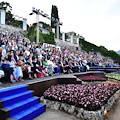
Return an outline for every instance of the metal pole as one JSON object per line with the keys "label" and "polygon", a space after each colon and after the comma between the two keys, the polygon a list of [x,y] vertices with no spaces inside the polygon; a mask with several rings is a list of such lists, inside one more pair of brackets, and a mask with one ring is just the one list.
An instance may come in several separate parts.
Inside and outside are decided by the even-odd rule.
{"label": "metal pole", "polygon": [[59,40],[59,22],[57,20],[57,40]]}
{"label": "metal pole", "polygon": [[36,39],[36,43],[39,43],[39,16],[40,15],[36,14],[37,22],[37,30]]}
{"label": "metal pole", "polygon": [[36,13],[37,27],[36,28],[37,32],[36,37],[36,43],[39,43],[39,15],[42,15],[43,17],[47,17],[48,19],[53,21],[56,22],[56,35],[58,40],[59,38],[59,25],[62,25],[62,23],[59,23],[61,22],[57,19],[53,18],[49,18],[47,14],[45,12],[43,15],[43,11],[39,12],[40,9],[37,9],[33,8],[32,13],[28,14],[31,15],[35,13]]}

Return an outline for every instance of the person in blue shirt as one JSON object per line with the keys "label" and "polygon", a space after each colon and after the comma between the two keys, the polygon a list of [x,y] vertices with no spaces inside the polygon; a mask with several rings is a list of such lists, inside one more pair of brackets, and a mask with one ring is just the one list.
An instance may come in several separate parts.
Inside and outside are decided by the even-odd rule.
{"label": "person in blue shirt", "polygon": [[[3,61],[4,59],[4,58],[1,54],[0,56],[0,78],[3,77],[4,77],[4,73],[2,65],[3,65],[2,59]],[[1,81],[0,84],[2,84]]]}

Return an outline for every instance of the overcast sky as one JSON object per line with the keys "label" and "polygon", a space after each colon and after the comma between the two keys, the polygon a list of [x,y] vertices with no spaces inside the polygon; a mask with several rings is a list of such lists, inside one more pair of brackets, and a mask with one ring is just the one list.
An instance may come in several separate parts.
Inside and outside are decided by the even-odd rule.
{"label": "overcast sky", "polygon": [[[36,15],[30,16],[29,17],[29,13],[32,11],[32,7],[34,7],[41,10],[50,15],[51,15],[51,9],[52,5],[56,5],[58,7],[59,17],[61,22],[63,22],[63,26],[61,26],[61,32],[66,32],[73,31],[83,36],[86,40],[99,46],[102,45],[106,47],[107,49],[116,51],[120,50],[120,0],[6,0],[7,3],[8,1],[13,8],[12,13],[13,13],[22,17],[27,18],[27,23],[30,24],[36,22]],[[41,16],[39,18],[40,20],[49,24],[51,22]]]}

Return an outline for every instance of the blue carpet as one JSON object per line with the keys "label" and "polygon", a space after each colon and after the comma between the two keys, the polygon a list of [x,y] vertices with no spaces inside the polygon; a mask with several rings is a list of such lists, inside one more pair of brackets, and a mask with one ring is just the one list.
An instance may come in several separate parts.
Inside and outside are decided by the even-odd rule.
{"label": "blue carpet", "polygon": [[43,113],[45,110],[45,106],[41,104],[38,103],[38,97],[33,97],[33,91],[27,91],[27,86],[25,85],[21,85],[17,86],[3,89],[0,90],[0,101],[1,99],[4,103],[4,108],[6,108],[10,110],[10,117],[15,119],[18,120],[31,120]]}
{"label": "blue carpet", "polygon": [[44,105],[40,104],[37,104],[33,106],[28,109],[26,109],[26,110],[19,113],[13,116],[10,117],[18,120],[32,120],[33,119],[44,112],[45,110]]}

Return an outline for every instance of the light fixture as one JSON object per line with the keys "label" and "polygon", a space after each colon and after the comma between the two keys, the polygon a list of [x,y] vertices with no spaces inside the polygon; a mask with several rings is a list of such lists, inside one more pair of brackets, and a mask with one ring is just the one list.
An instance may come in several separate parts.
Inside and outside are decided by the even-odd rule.
{"label": "light fixture", "polygon": [[107,113],[107,109],[105,107],[104,114],[105,116]]}
{"label": "light fixture", "polygon": [[33,13],[28,14],[31,15],[33,15]]}
{"label": "light fixture", "polygon": [[[48,19],[54,22],[56,24],[54,24],[57,28],[57,39],[59,39],[59,26],[63,24],[63,23],[59,21],[60,20],[53,17],[51,19],[48,14],[44,13],[42,10],[38,9],[37,9],[34,7],[32,7],[32,13],[28,14],[30,15],[34,15],[32,14],[36,13],[36,15],[40,15],[47,18]],[[36,38],[40,37],[39,36],[38,34]],[[37,24],[39,24],[39,21],[37,21]],[[38,44],[38,39],[36,40],[37,42]],[[40,26],[38,25],[37,25],[38,27]],[[38,29],[36,30],[38,31]],[[38,19],[39,19],[39,18],[38,17]],[[37,33],[38,33],[39,32],[37,32]]]}

